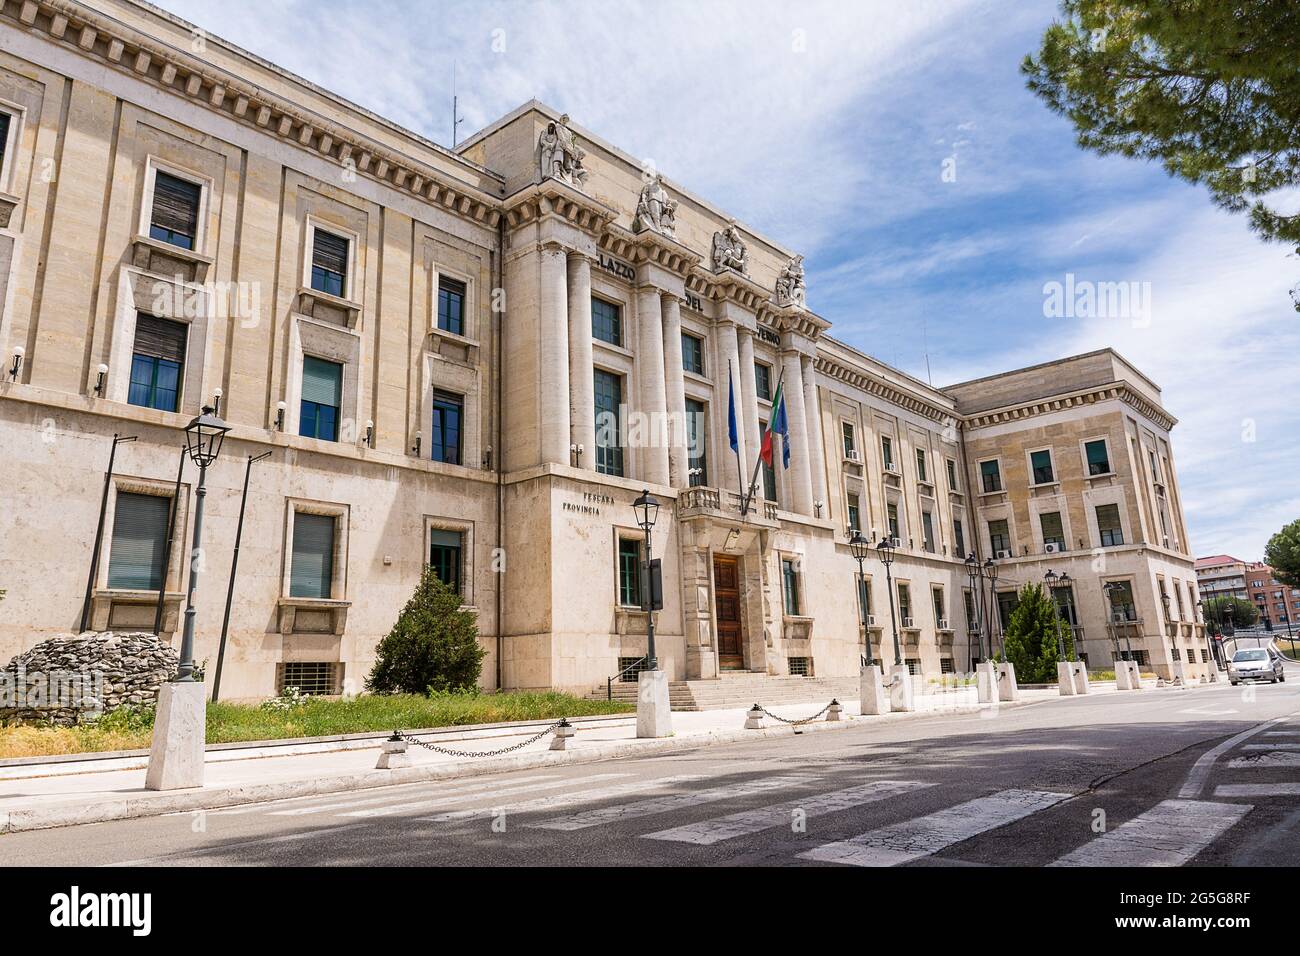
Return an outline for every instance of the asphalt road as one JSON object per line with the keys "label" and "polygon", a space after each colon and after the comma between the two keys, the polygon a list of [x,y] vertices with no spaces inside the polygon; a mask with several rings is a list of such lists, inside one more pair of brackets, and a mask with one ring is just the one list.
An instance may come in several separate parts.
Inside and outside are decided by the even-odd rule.
{"label": "asphalt road", "polygon": [[1001,710],[994,716],[956,714],[646,757],[290,800],[219,810],[0,836],[0,865],[458,865],[969,865],[1300,865],[1300,679],[1282,684],[1098,695]]}

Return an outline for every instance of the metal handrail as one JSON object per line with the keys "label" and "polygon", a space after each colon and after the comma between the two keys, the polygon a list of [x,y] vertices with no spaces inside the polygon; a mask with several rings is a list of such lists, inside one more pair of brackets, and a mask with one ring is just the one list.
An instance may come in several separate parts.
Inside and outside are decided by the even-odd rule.
{"label": "metal handrail", "polygon": [[612,684],[614,680],[622,678],[625,674],[634,669],[647,660],[647,655],[638,659],[619,672],[607,678],[607,701],[612,701]]}

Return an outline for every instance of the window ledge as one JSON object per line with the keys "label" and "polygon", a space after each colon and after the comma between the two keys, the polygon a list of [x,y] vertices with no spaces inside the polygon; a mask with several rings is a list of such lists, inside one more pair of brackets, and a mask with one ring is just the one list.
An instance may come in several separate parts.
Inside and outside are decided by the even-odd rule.
{"label": "window ledge", "polygon": [[702,373],[693,371],[688,369],[683,369],[683,376],[688,381],[694,382],[700,385],[712,388],[712,380]]}
{"label": "window ledge", "polygon": [[361,307],[359,303],[308,287],[299,287],[297,295],[299,312],[312,318],[328,321],[334,320],[336,324],[340,324],[350,329],[356,329],[361,313]]}
{"label": "window ledge", "polygon": [[1060,485],[1060,481],[1051,481],[1049,482],[1036,483],[1029,485],[1030,489],[1035,491],[1051,489],[1057,489]]}
{"label": "window ledge", "polygon": [[304,633],[341,635],[345,628],[348,610],[353,602],[345,600],[292,597],[281,597],[278,602],[279,629],[281,634]]}
{"label": "window ledge", "polygon": [[21,201],[19,197],[0,190],[0,228],[8,228],[12,219],[12,215]]}
{"label": "window ledge", "polygon": [[623,346],[615,344],[593,336],[592,341],[593,348],[605,350],[624,357],[630,360],[634,358],[634,353],[629,349]]}
{"label": "window ledge", "polygon": [[202,283],[214,261],[214,257],[157,240],[147,235],[137,235],[133,240],[133,265],[151,272],[172,275],[177,270],[165,260],[178,261],[188,266],[190,274],[183,277],[187,280]]}
{"label": "window ledge", "polygon": [[467,347],[476,349],[481,348],[480,340],[475,339],[434,326],[429,331],[430,336],[435,339],[440,339]]}
{"label": "window ledge", "polygon": [[[90,628],[96,631],[119,630],[146,630],[152,632],[158,596],[158,591],[97,588],[92,595]],[[178,628],[180,606],[185,596],[183,592],[166,592],[164,598],[164,610],[161,630],[165,634],[174,633]]]}

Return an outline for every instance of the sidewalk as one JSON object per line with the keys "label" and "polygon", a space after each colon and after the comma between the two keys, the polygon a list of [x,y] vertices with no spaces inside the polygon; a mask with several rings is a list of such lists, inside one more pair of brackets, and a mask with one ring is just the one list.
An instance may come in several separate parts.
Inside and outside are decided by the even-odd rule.
{"label": "sidewalk", "polygon": [[[269,741],[246,747],[209,748],[204,788],[160,792],[144,790],[145,769],[140,758],[124,758],[135,765],[104,771],[102,760],[58,761],[22,765],[28,776],[0,779],[0,834],[211,808],[565,764],[586,763],[617,757],[701,748],[715,744],[871,725],[949,713],[970,713],[1060,699],[1057,689],[1022,689],[1019,702],[980,706],[973,687],[917,694],[915,712],[861,717],[857,700],[842,701],[844,719],[833,723],[824,718],[795,727],[765,716],[762,730],[744,730],[746,709],[673,713],[673,737],[650,739],[635,738],[635,715],[574,719],[576,734],[565,751],[550,751],[551,733],[513,753],[494,756],[453,757],[411,745],[411,766],[395,770],[374,770],[383,736],[356,735],[294,749],[288,755]],[[517,726],[503,725],[422,735],[440,746],[466,751],[494,751],[527,740],[547,724],[536,721]],[[786,720],[810,717],[829,701],[769,708]],[[1093,694],[1116,694],[1113,683],[1092,685]]]}

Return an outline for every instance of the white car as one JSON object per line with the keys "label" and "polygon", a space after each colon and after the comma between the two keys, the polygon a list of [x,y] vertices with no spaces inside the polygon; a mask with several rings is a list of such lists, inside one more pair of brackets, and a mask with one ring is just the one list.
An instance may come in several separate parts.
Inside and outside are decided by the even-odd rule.
{"label": "white car", "polygon": [[1284,666],[1280,656],[1273,655],[1263,648],[1237,650],[1228,664],[1228,675],[1230,683],[1235,686],[1241,681],[1252,680],[1267,680],[1273,684],[1285,680]]}

